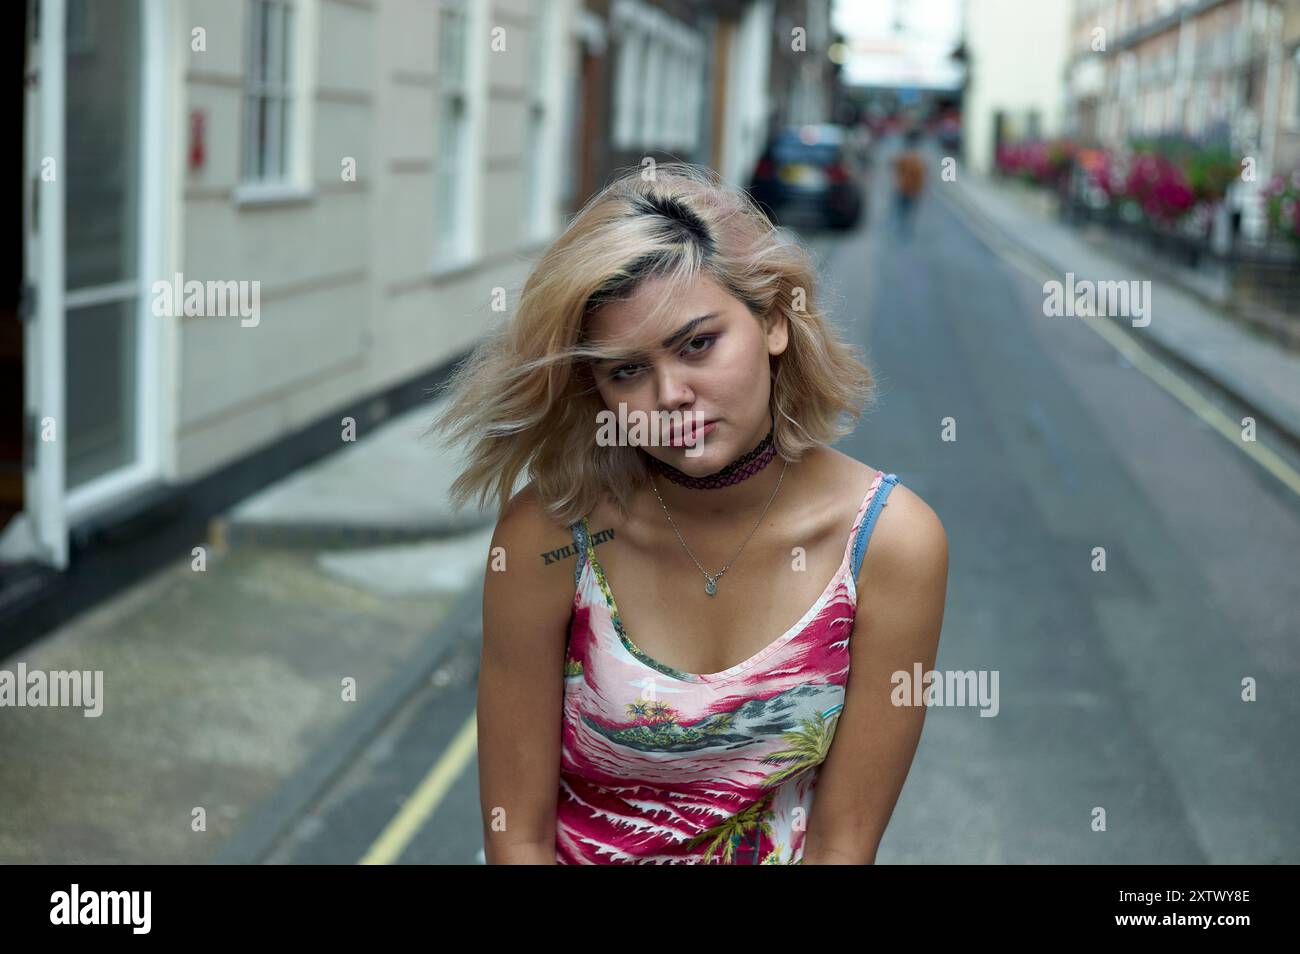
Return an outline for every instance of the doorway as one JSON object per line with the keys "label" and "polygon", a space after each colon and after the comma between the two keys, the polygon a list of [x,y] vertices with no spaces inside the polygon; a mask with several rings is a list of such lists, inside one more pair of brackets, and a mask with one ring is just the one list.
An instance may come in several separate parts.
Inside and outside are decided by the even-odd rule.
{"label": "doorway", "polygon": [[[17,343],[8,329],[0,332],[0,525],[0,561],[32,560],[63,569],[68,563],[68,526],[118,506],[159,474],[157,377],[158,327],[150,318],[147,275],[157,274],[162,171],[162,4],[157,0],[30,0],[22,5],[25,21],[15,62],[24,63],[21,188],[8,196],[20,211],[22,260],[0,298],[0,323],[20,329]],[[10,310],[21,316],[22,322],[4,320]]]}

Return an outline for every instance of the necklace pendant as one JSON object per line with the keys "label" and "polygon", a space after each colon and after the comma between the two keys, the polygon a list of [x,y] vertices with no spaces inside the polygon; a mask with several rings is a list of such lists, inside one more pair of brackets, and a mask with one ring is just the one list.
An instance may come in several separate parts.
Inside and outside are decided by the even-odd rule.
{"label": "necklace pendant", "polygon": [[706,580],[705,590],[708,595],[713,596],[716,592],[716,577],[709,576]]}

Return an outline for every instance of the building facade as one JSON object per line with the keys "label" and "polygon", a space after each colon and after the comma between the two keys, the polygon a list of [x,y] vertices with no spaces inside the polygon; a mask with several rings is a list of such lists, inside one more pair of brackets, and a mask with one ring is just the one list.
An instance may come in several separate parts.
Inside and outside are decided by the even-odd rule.
{"label": "building facade", "polygon": [[[709,164],[735,184],[745,184],[773,123],[821,115],[829,0],[800,0],[778,14],[773,0],[25,0],[15,46],[22,67],[23,191],[10,197],[25,253],[0,309],[15,318],[0,346],[8,402],[0,413],[0,570],[30,561],[64,569],[77,529],[110,522],[264,454],[357,406],[453,366],[505,315],[533,260],[613,172],[653,157]],[[796,26],[807,33],[804,60],[771,69]]]}
{"label": "building facade", "polygon": [[148,496],[153,487],[177,487],[279,441],[357,396],[373,394],[464,353],[500,314],[490,306],[494,289],[518,285],[532,256],[563,227],[568,150],[566,81],[580,47],[573,0],[45,0],[25,6],[23,295],[11,306],[25,318],[23,348],[6,367],[23,380],[23,406],[5,408],[6,474],[24,462],[0,541],[0,562],[34,559],[64,567],[70,527]]}
{"label": "building facade", "polygon": [[1196,140],[1224,142],[1239,155],[1254,159],[1254,175],[1233,184],[1228,201],[1241,212],[1242,234],[1259,238],[1264,233],[1263,210],[1257,194],[1274,173],[1290,171],[1300,165],[1300,0],[1075,0],[1070,27],[1070,58],[1066,73],[1066,131],[1084,140],[1116,148],[1134,138],[1174,135]]}
{"label": "building facade", "polygon": [[1066,104],[1062,81],[1066,64],[1070,9],[1069,4],[1034,0],[968,0],[963,15],[964,48],[968,70],[963,103],[963,149],[968,165],[982,174],[992,170],[998,145],[1005,142],[1054,136],[1064,127]]}

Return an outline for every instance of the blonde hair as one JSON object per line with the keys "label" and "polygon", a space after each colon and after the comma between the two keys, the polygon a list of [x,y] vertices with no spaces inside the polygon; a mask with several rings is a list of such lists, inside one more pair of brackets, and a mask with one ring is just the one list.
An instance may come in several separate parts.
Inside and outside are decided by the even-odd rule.
{"label": "blonde hair", "polygon": [[623,170],[585,205],[527,275],[515,314],[492,332],[452,374],[444,388],[454,394],[451,403],[424,433],[450,432],[453,443],[472,442],[467,466],[450,487],[451,500],[459,506],[477,492],[480,511],[495,486],[501,510],[508,504],[519,474],[526,469],[549,516],[563,526],[587,516],[602,497],[611,499],[625,516],[633,496],[649,481],[649,464],[639,447],[597,445],[597,414],[607,409],[596,387],[590,364],[610,358],[613,351],[586,340],[587,318],[605,303],[628,298],[643,279],[654,278],[668,282],[647,323],[680,301],[679,292],[702,273],[747,306],[761,324],[778,312],[788,320],[788,345],[782,354],[769,357],[773,383],[770,402],[777,453],[794,462],[813,446],[828,444],[853,429],[838,420],[842,411],[857,420],[876,394],[873,375],[827,321],[816,294],[816,265],[806,249],[776,229],[747,193],[729,186],[707,167],[677,162],[660,164],[649,179],[639,166]]}

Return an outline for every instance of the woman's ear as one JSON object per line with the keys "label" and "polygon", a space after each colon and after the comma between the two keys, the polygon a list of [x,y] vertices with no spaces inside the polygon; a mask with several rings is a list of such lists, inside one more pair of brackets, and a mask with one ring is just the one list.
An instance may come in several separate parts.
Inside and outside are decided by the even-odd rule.
{"label": "woman's ear", "polygon": [[783,353],[788,345],[789,331],[789,323],[785,314],[778,308],[774,308],[768,315],[765,323],[766,329],[767,346],[770,355],[778,355]]}

